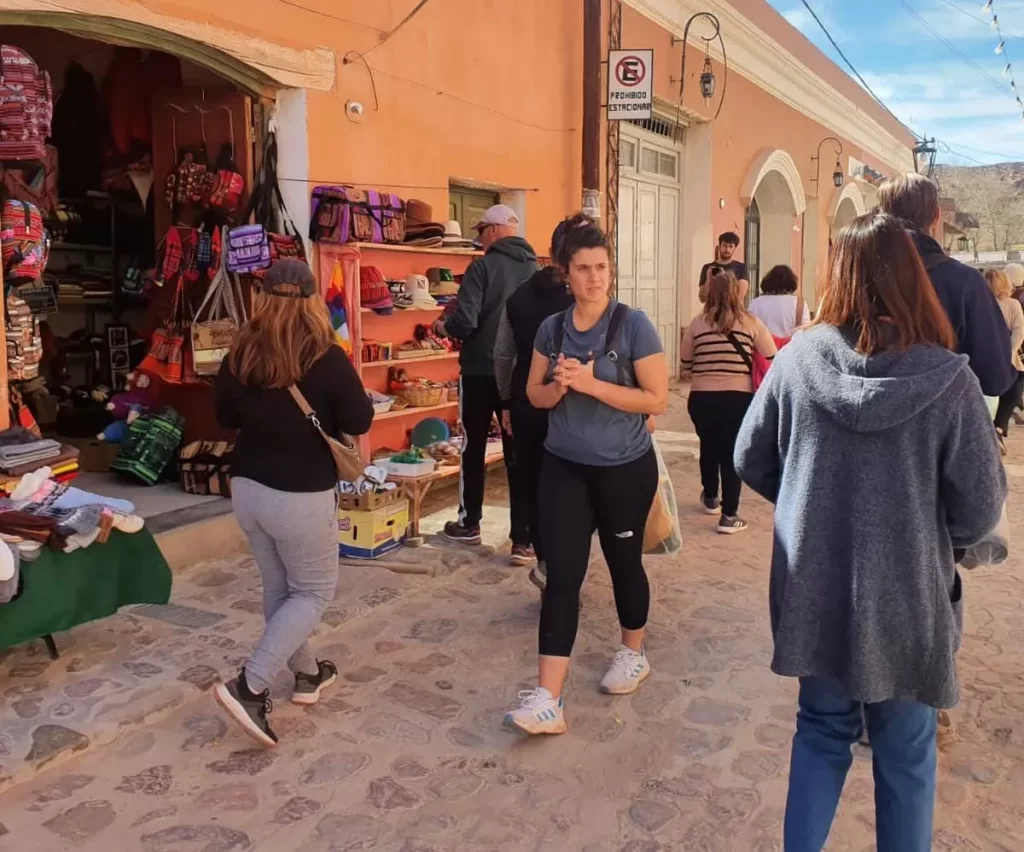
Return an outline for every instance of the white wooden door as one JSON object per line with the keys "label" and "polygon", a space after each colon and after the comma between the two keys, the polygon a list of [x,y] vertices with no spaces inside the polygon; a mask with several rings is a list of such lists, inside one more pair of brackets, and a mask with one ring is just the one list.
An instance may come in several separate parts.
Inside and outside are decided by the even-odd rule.
{"label": "white wooden door", "polygon": [[678,368],[679,322],[678,309],[678,269],[680,226],[680,166],[682,159],[680,150],[667,141],[663,144],[647,134],[632,129],[623,133],[620,154],[618,245],[618,298],[624,303],[643,309],[659,331],[667,357],[670,373],[674,375]]}

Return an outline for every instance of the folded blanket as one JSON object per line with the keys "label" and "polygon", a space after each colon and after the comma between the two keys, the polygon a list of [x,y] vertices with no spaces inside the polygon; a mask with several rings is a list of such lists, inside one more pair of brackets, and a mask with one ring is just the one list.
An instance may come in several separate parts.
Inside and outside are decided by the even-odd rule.
{"label": "folded blanket", "polygon": [[[80,453],[79,448],[69,445],[60,445],[60,451],[55,455],[44,459],[56,474],[64,465],[63,463],[73,460],[77,463]],[[33,472],[43,465],[30,461],[25,463],[19,463],[13,466],[0,465],[7,476],[13,478],[19,478],[25,474]]]}
{"label": "folded blanket", "polygon": [[12,445],[0,446],[0,460],[6,461],[19,459],[42,452],[60,452],[61,446],[59,442],[49,439],[42,439],[27,443],[23,443]]}

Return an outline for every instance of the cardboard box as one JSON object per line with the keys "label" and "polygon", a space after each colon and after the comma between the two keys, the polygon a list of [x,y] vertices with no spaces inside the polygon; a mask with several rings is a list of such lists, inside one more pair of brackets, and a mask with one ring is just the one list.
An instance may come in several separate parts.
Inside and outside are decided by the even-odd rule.
{"label": "cardboard box", "polygon": [[339,548],[340,555],[353,558],[374,559],[403,545],[409,522],[409,507],[407,499],[402,499],[370,511],[343,509],[339,508],[337,517]]}
{"label": "cardboard box", "polygon": [[379,492],[370,492],[358,494],[348,493],[339,493],[338,502],[340,509],[350,510],[371,511],[390,504],[401,498],[401,492],[398,488],[390,491]]}

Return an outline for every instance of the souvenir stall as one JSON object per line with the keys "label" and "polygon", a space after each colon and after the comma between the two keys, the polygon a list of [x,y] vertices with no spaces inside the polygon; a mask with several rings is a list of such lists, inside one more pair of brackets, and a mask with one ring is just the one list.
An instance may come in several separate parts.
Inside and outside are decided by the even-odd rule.
{"label": "souvenir stall", "polygon": [[136,494],[141,501],[157,505],[155,483],[176,483],[194,495],[227,495],[232,435],[217,427],[211,382],[236,330],[246,317],[260,272],[277,256],[302,256],[302,243],[283,208],[276,182],[276,141],[267,128],[264,105],[212,72],[165,52],[117,46],[43,27],[0,27],[3,73],[0,142],[3,193],[2,228],[11,423],[35,427],[79,454],[59,475],[84,475],[89,488]]}
{"label": "souvenir stall", "polygon": [[0,431],[0,648],[102,617],[129,603],[166,603],[171,586],[168,566],[135,506],[156,482],[177,481],[182,451],[181,482],[196,493],[226,494],[231,436],[216,428],[211,380],[247,311],[253,283],[273,257],[303,253],[295,228],[275,238],[281,193],[265,177],[276,173],[274,134],[260,134],[262,108],[215,74],[164,52],[116,46],[42,27],[0,27],[0,249],[2,253],[10,428]]}
{"label": "souvenir stall", "polygon": [[[340,341],[349,353],[377,412],[370,433],[361,440],[362,455],[383,471],[370,470],[360,483],[344,484],[338,528],[342,555],[371,558],[403,544],[421,545],[419,527],[423,498],[435,484],[458,476],[460,459],[458,341],[437,338],[430,329],[433,322],[455,306],[461,277],[474,258],[483,254],[458,232],[458,222],[435,223],[430,206],[418,200],[348,187],[318,187],[313,191],[311,235],[317,245],[320,280]],[[487,462],[502,460],[500,436],[496,431]],[[360,490],[371,497],[360,500]]]}

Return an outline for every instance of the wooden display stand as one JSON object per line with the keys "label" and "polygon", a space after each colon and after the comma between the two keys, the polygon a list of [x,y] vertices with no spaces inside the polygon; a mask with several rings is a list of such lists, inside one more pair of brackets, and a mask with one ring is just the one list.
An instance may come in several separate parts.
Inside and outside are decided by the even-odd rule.
{"label": "wooden display stand", "polygon": [[[337,264],[341,265],[347,303],[354,364],[366,389],[388,394],[387,377],[390,366],[403,366],[414,376],[448,382],[459,377],[458,352],[368,363],[361,360],[364,341],[390,342],[393,348],[414,337],[415,325],[429,325],[441,315],[443,308],[395,310],[390,316],[382,316],[360,305],[360,266],[376,266],[386,279],[404,280],[409,274],[425,274],[429,267],[448,267],[456,275],[463,274],[474,258],[482,256],[483,252],[461,249],[429,249],[398,245],[356,243],[341,245],[318,243],[317,248],[321,289],[326,292]],[[385,447],[400,450],[409,446],[409,433],[418,421],[426,417],[439,417],[454,427],[458,419],[458,401],[446,401],[434,406],[412,407],[376,415],[370,433],[359,440],[363,458],[371,459],[375,451]],[[414,546],[423,542],[418,533],[423,499],[434,483],[456,477],[459,471],[458,466],[445,466],[425,476],[410,478],[390,477],[401,484],[410,502],[409,545]],[[501,461],[502,455],[488,456],[488,463]]]}

